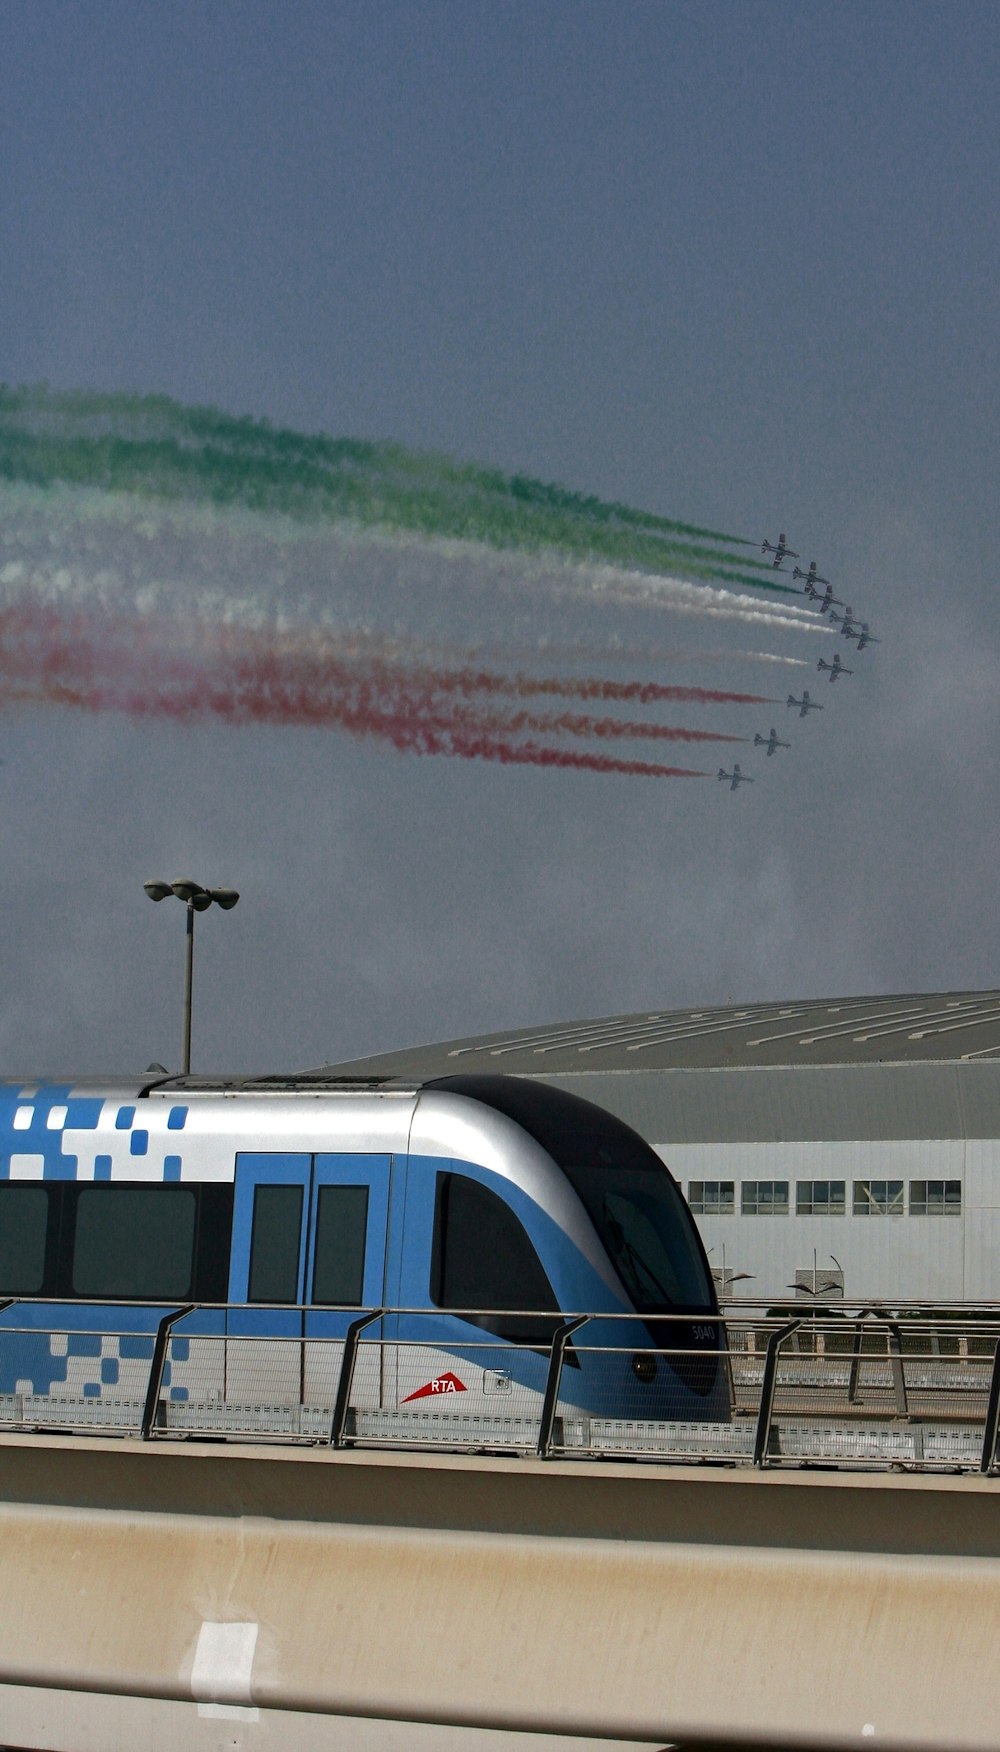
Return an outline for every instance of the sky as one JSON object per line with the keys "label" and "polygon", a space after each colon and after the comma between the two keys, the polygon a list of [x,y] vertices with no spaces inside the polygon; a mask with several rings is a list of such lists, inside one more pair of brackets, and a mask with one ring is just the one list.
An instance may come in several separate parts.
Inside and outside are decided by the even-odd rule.
{"label": "sky", "polygon": [[[756,782],[745,787],[428,756],[339,729],[55,705],[1,683],[0,1062],[5,1074],[129,1072],[180,1062],[184,915],[174,900],[152,909],[142,882],[184,876],[241,890],[237,909],[197,919],[193,1067],[211,1072],[292,1069],[488,1030],[678,1005],[1000,986],[1000,919],[991,901],[1000,846],[997,560],[1000,12],[991,4],[613,0],[292,0],[141,7],[112,0],[0,0],[0,383],[109,395],[159,395],[304,433],[386,442],[544,481],[757,542],[783,530],[882,640],[855,660],[829,635],[800,641],[809,663],[839,647],[856,673],[838,684],[794,668],[767,695],[808,684],[825,709],[802,723],[780,703],[749,715],[667,712],[663,721],[788,736],[790,751],[735,751]],[[475,543],[415,579],[368,559],[324,586],[323,614],[494,651],[536,640],[665,647],[695,634],[679,614],[566,594],[528,563],[513,581]],[[166,517],[148,543],[177,624],[213,569],[232,594],[235,537],[192,538]],[[71,572],[84,564],[51,505],[32,537]],[[276,598],[283,570],[261,537],[243,584]],[[290,563],[301,627],[329,558]],[[708,681],[690,658],[641,668],[664,681]],[[751,666],[715,660],[713,685],[747,686]],[[11,536],[10,498],[0,498],[0,541]]]}

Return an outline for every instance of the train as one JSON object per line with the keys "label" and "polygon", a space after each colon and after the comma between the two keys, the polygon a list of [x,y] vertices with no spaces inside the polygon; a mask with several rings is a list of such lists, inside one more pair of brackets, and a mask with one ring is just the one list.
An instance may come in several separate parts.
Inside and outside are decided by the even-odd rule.
{"label": "train", "polygon": [[[228,1080],[159,1076],[115,1084],[0,1084],[0,1303],[0,1400],[17,1399],[23,1423],[57,1404],[67,1421],[101,1420],[103,1406],[141,1394],[157,1330],[174,1320],[160,1387],[164,1417],[201,1428],[210,1404],[224,1429],[226,1406],[331,1406],[348,1335],[364,1323],[364,1357],[353,1388],[352,1413],[391,1435],[407,1419],[447,1413],[481,1427],[537,1421],[544,1398],[554,1337],[565,1343],[562,1401],[578,1415],[723,1423],[730,1415],[724,1332],[704,1246],[679,1187],[660,1157],[626,1124],[588,1101],[525,1077],[469,1074],[418,1080],[352,1078],[321,1072]],[[565,1323],[584,1314],[591,1318],[567,1340]]]}

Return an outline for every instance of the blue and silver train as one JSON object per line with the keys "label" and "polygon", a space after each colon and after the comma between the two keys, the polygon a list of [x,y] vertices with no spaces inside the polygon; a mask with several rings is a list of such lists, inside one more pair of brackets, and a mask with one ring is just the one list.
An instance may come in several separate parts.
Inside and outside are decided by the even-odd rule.
{"label": "blue and silver train", "polygon": [[330,1407],[347,1334],[363,1313],[370,1366],[358,1371],[353,1406],[388,1433],[442,1397],[461,1394],[462,1414],[539,1416],[553,1336],[570,1315],[593,1316],[567,1345],[561,1398],[579,1411],[626,1418],[725,1421],[729,1404],[719,1309],[701,1239],[671,1173],[639,1135],[602,1109],[562,1091],[517,1077],[466,1075],[422,1082],[356,1081],[321,1073],[234,1081],[164,1078],[114,1086],[0,1085],[0,1330],[0,1394],[43,1415],[46,1406],[92,1408],[139,1391],[165,1312],[177,1311],[161,1385],[164,1417],[179,1423],[198,1406],[258,1403]]}

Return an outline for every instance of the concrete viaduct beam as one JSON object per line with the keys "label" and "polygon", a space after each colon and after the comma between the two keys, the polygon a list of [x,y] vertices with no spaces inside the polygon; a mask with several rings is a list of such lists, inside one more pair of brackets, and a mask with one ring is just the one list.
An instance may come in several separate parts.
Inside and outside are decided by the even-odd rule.
{"label": "concrete viaduct beam", "polygon": [[1000,1705],[1000,1485],[977,1477],[737,1470],[425,1454],[10,1436],[0,1438],[0,1740],[63,1752],[176,1752],[177,1746],[292,1752],[436,1752],[436,1748],[515,1752],[535,1742],[811,1748],[885,1747],[980,1752],[996,1747]]}

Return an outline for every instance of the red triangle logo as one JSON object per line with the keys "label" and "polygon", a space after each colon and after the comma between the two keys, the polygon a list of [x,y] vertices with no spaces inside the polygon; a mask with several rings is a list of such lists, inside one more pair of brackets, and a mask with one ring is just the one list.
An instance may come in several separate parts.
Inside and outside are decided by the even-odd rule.
{"label": "red triangle logo", "polygon": [[411,1401],[433,1396],[444,1396],[466,1391],[466,1386],[454,1373],[450,1372],[431,1380],[405,1398],[401,1403],[405,1404]]}

